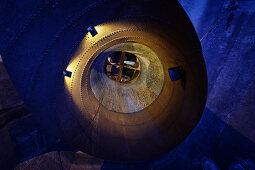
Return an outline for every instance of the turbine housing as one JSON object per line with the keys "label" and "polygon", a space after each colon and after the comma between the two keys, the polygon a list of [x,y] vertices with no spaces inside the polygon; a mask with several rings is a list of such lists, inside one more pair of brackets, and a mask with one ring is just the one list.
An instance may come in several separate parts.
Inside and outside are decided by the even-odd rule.
{"label": "turbine housing", "polygon": [[39,5],[38,9],[30,17],[31,11],[23,14],[28,18],[18,32],[2,51],[3,60],[14,84],[27,105],[43,127],[64,140],[78,149],[94,156],[108,160],[125,161],[147,160],[156,158],[167,153],[185,139],[200,120],[206,102],[207,90],[207,79],[206,68],[198,38],[192,24],[180,4],[175,0],[133,0],[71,1],[63,0],[56,5],[54,1],[48,1]]}

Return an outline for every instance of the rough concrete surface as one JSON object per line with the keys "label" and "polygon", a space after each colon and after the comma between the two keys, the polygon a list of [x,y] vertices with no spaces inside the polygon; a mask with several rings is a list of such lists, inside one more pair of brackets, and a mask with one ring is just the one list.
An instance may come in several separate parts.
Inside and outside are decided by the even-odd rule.
{"label": "rough concrete surface", "polygon": [[99,159],[97,159],[82,152],[78,152],[62,151],[53,151],[55,152],[50,152],[34,158],[21,164],[14,169],[18,170],[33,169],[41,170],[45,170],[49,168],[52,170],[76,170],[80,169],[93,170],[101,169],[101,168],[103,164],[103,160]]}
{"label": "rough concrete surface", "polygon": [[11,108],[16,106],[24,104],[21,98],[14,87],[11,80],[10,79],[6,70],[3,63],[1,61],[0,64],[0,110]]}

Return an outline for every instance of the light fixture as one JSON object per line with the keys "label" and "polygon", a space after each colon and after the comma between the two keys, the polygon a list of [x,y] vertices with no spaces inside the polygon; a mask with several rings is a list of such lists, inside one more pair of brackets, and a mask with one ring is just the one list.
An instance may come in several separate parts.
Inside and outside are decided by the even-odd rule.
{"label": "light fixture", "polygon": [[91,26],[87,28],[87,31],[91,33],[92,37],[93,37],[98,34],[97,29],[96,31],[95,27]]}
{"label": "light fixture", "polygon": [[183,78],[184,76],[184,70],[180,67],[172,67],[174,68],[169,68],[168,70],[170,77],[173,82]]}
{"label": "light fixture", "polygon": [[62,72],[63,76],[70,77],[72,76],[72,72],[65,70]]}

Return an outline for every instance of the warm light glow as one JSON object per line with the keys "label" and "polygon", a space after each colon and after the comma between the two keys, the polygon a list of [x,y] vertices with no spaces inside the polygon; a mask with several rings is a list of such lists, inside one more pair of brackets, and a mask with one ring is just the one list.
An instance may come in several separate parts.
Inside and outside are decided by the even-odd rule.
{"label": "warm light glow", "polygon": [[[66,89],[67,89],[69,94],[71,93],[71,84],[73,77],[74,76],[70,77],[65,76],[64,78]],[[76,63],[75,60],[71,62],[66,69],[68,71],[72,72],[73,73],[75,69],[76,64],[74,63]],[[76,60],[77,62],[77,59]]]}
{"label": "warm light glow", "polygon": [[110,33],[118,31],[123,29],[126,28],[125,24],[119,23],[118,23],[116,28],[116,24],[110,24],[94,26],[97,32],[97,34],[93,37],[89,31],[87,33],[81,42],[70,62],[67,67],[66,70],[72,72],[72,76],[70,77],[64,77],[66,92],[72,96],[73,96],[73,101],[78,105],[80,99],[74,96],[79,94],[74,94],[74,92],[72,86],[75,86],[71,83],[76,83],[75,87],[76,85],[81,83],[81,73],[83,69],[79,63],[84,63],[81,65],[85,66],[89,59],[88,57],[84,56],[85,51],[95,44],[96,42],[100,42],[100,38],[101,39]]}

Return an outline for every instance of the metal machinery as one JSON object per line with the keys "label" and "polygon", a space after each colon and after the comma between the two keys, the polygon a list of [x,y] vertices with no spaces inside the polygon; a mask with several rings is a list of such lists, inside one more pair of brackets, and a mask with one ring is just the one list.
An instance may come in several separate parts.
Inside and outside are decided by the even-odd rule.
{"label": "metal machinery", "polygon": [[65,0],[61,1],[45,1],[38,3],[36,7],[22,11],[16,18],[21,17],[22,26],[10,35],[11,38],[1,50],[3,60],[14,84],[27,105],[43,127],[78,149],[94,156],[109,160],[124,161],[149,160],[167,153],[186,138],[199,121],[206,103],[207,89],[207,74],[200,43],[191,22],[180,5],[176,0],[98,0],[100,1],[82,0],[72,1]]}

